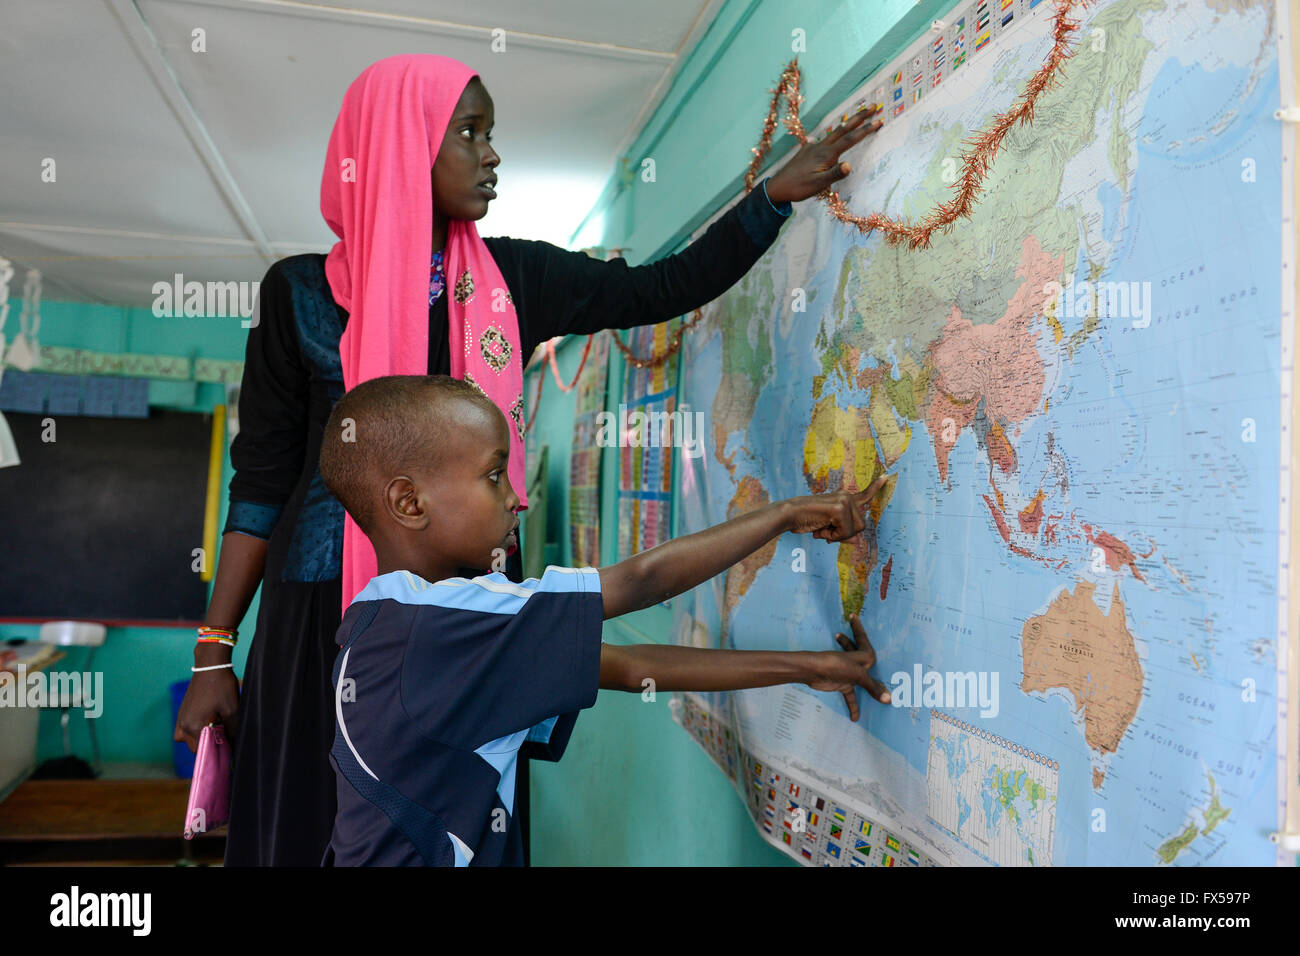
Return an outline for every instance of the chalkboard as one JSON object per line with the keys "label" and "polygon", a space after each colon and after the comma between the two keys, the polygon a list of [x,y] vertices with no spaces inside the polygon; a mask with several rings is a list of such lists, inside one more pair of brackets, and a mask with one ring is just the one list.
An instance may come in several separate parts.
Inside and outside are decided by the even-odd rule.
{"label": "chalkboard", "polygon": [[202,546],[210,440],[211,415],[153,409],[147,419],[56,416],[52,441],[42,440],[46,415],[5,412],[22,463],[0,469],[0,620],[78,619],[120,624],[175,624],[200,622],[205,612],[207,587],[193,569],[193,550]]}

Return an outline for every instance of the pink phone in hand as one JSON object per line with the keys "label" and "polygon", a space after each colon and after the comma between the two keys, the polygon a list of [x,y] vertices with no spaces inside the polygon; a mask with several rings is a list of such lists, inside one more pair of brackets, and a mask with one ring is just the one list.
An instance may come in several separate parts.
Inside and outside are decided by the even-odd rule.
{"label": "pink phone in hand", "polygon": [[221,724],[208,724],[201,732],[185,817],[184,838],[190,840],[196,835],[218,828],[228,823],[231,782],[231,759],[230,746]]}

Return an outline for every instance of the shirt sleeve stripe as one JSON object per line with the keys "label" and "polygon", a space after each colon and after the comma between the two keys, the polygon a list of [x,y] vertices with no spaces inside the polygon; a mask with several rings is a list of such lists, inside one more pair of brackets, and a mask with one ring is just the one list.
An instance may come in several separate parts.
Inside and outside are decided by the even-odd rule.
{"label": "shirt sleeve stripe", "polygon": [[408,571],[398,571],[376,576],[354,599],[353,603],[389,599],[408,605],[426,605],[499,614],[517,614],[531,596],[544,593],[571,593],[600,594],[599,571],[593,567],[567,568],[548,566],[541,579],[531,578],[521,583],[514,583],[498,572],[469,579],[458,577],[431,583]]}

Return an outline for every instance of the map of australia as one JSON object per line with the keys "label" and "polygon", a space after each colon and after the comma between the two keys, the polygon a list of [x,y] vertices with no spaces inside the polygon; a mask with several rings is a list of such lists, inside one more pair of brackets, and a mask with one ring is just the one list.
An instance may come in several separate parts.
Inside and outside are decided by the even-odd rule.
{"label": "map of australia", "polygon": [[[889,474],[859,537],[829,546],[808,536],[778,540],[675,605],[679,641],[712,646],[831,650],[848,614],[859,613],[878,653],[880,679],[920,672],[1001,682],[996,714],[962,702],[865,708],[855,725],[831,696],[787,688],[695,697],[691,706],[729,729],[737,766],[763,766],[761,785],[781,767],[871,825],[890,828],[918,859],[939,863],[1144,865],[1271,862],[1272,849],[1254,838],[1276,823],[1278,461],[1282,452],[1278,366],[1281,142],[1276,122],[1279,58],[1272,3],[1107,0],[1088,8],[1063,83],[1040,96],[1032,125],[1014,127],[994,161],[975,212],[922,251],[891,245],[832,220],[815,201],[801,204],[773,247],[683,341],[682,399],[708,415],[709,455],[682,463],[680,533],[690,533],[781,497],[864,487]],[[1002,0],[956,6],[943,25],[864,85],[836,114],[883,101],[887,124],[850,158],[855,172],[838,186],[851,211],[916,218],[949,196],[966,138],[1011,104],[1050,46],[1051,5],[1037,0]],[[781,848],[803,859],[850,865],[833,836],[818,832],[812,857],[786,839]],[[766,805],[750,803],[761,831]]]}

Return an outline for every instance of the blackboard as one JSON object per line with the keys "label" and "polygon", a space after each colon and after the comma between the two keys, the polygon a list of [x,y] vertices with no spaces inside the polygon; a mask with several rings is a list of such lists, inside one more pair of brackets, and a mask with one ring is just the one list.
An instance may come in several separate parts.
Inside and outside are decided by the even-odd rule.
{"label": "blackboard", "polygon": [[[5,412],[20,458],[20,465],[0,468],[0,620],[76,619],[119,624],[175,624],[200,622],[206,610],[207,587],[193,567],[195,549],[202,547],[211,428],[211,415],[154,409],[144,420]],[[42,421],[54,420],[54,441],[44,441]]]}

